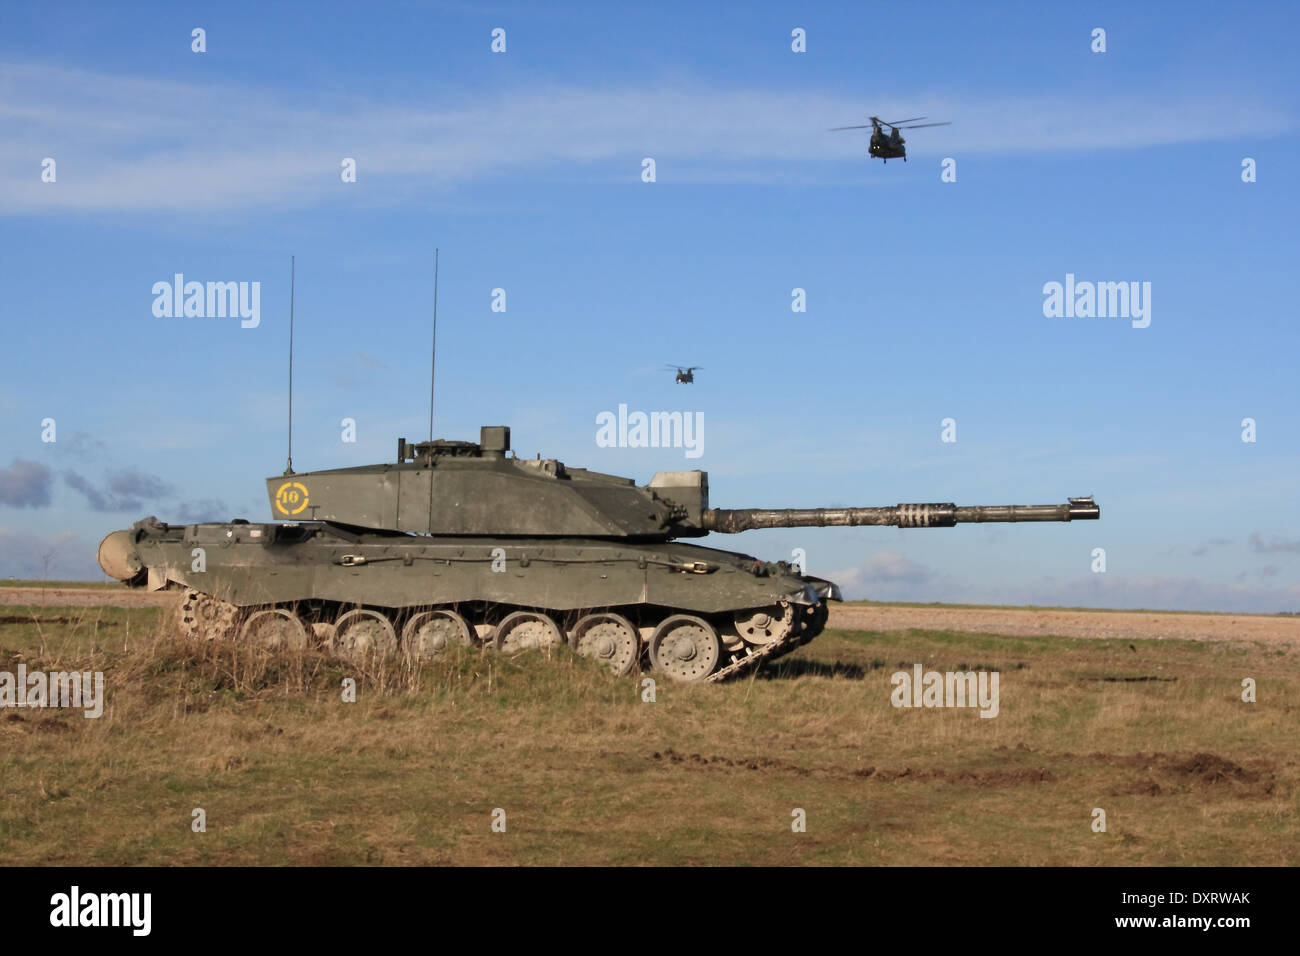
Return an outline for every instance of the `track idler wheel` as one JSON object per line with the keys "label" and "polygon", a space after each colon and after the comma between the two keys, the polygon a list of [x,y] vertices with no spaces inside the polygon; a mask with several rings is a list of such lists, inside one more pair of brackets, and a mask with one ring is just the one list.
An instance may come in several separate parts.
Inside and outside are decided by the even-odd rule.
{"label": "track idler wheel", "polygon": [[764,608],[736,613],[732,627],[736,633],[745,643],[756,646],[763,646],[785,638],[796,625],[796,612],[793,605],[784,601],[779,604]]}
{"label": "track idler wheel", "polygon": [[633,670],[640,656],[640,639],[638,630],[630,621],[621,615],[610,613],[597,613],[584,616],[575,625],[572,632],[572,644],[580,655],[592,658],[607,664],[616,676],[625,676]]}
{"label": "track idler wheel", "polygon": [[650,656],[653,667],[675,681],[693,682],[705,679],[716,667],[721,656],[721,645],[717,631],[707,620],[691,615],[673,615],[662,622],[655,630],[650,641]]}

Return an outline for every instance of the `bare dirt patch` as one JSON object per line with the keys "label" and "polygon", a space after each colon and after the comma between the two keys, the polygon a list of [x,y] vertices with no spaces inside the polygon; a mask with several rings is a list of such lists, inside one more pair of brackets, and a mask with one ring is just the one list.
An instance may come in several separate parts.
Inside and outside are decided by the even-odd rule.
{"label": "bare dirt patch", "polygon": [[869,766],[853,769],[841,766],[806,767],[766,757],[733,758],[715,755],[706,757],[696,752],[686,756],[671,749],[656,751],[649,758],[654,761],[661,761],[667,766],[679,765],[683,769],[701,769],[757,771],[801,777],[815,775],[841,780],[870,780],[877,783],[887,783],[899,781],[940,781],[990,787],[1012,787],[1032,783],[1054,782],[1056,778],[1050,770],[1039,767],[986,772],[915,768],[908,766],[892,769]]}
{"label": "bare dirt patch", "polygon": [[113,607],[172,607],[179,604],[184,594],[183,590],[152,591],[142,588],[128,588],[123,586],[119,589],[108,589],[65,587],[13,587],[0,590],[0,605],[63,607],[71,606],[86,607],[104,606]]}
{"label": "bare dirt patch", "polygon": [[[1273,795],[1277,787],[1276,766],[1269,760],[1254,760],[1249,768],[1211,752],[1117,754],[1096,752],[1089,755],[1063,754],[1037,754],[1037,759],[1070,769],[1054,771],[1040,764],[996,770],[949,769],[906,764],[896,767],[803,766],[763,756],[739,757],[679,753],[671,748],[653,752],[648,759],[656,765],[688,771],[755,772],[791,777],[817,776],[826,779],[874,784],[921,783],[940,783],[964,787],[1009,790],[1027,786],[1056,784],[1062,779],[1060,773],[1085,775],[1099,768],[1110,768],[1117,775],[1110,787],[1110,794],[1159,797],[1211,790],[1242,798],[1264,799]],[[1029,754],[1030,749],[1021,745],[1015,749]]]}
{"label": "bare dirt patch", "polygon": [[1259,615],[1209,615],[1168,612],[1139,612],[1068,610],[933,608],[845,605],[831,604],[828,627],[846,630],[891,631],[911,629],[964,631],[1013,635],[1051,635],[1077,638],[1236,641],[1261,641],[1300,646],[1300,618]]}
{"label": "bare dirt patch", "polygon": [[37,617],[14,615],[0,615],[0,625],[11,624],[27,624],[31,623],[42,624],[60,624],[64,625],[74,623],[72,618],[64,616],[47,616]]}
{"label": "bare dirt patch", "polygon": [[[1122,772],[1135,771],[1137,775],[1117,784],[1111,793],[1132,795],[1161,796],[1183,791],[1227,790],[1239,797],[1262,798],[1273,796],[1278,786],[1278,765],[1270,759],[1257,757],[1246,761],[1244,766],[1213,752],[1199,751],[1191,753],[1141,752],[1125,754],[1094,752],[1090,754],[1060,753],[1041,753],[1042,758],[1074,767],[1107,766]],[[1021,744],[1017,749],[1032,752]]]}

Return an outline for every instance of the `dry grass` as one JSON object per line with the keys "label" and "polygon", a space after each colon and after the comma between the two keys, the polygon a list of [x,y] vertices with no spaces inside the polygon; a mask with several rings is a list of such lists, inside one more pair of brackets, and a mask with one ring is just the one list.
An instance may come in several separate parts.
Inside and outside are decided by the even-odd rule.
{"label": "dry grass", "polygon": [[[827,633],[771,674],[719,686],[659,685],[655,703],[641,702],[640,678],[616,679],[565,650],[512,657],[472,652],[417,668],[392,665],[361,670],[318,651],[276,656],[224,644],[184,641],[170,634],[157,609],[0,608],[0,669],[104,670],[109,698],[102,719],[56,710],[0,710],[0,856],[9,863],[320,864],[384,863],[865,864],[1294,864],[1297,860],[1297,669],[1290,651],[1251,645],[1171,641],[1127,642],[933,632]],[[989,721],[970,710],[899,710],[889,706],[890,674],[918,662],[935,670],[997,669],[1001,674],[1001,715]],[[1240,681],[1248,675],[1259,683],[1259,703],[1240,702]],[[1090,832],[1092,808],[1107,809],[1109,833]],[[358,680],[358,702],[343,703],[340,686],[346,676]],[[191,833],[191,810],[206,810],[207,833]],[[807,812],[807,833],[791,833],[791,810]],[[506,810],[507,832],[490,832],[492,809]]]}

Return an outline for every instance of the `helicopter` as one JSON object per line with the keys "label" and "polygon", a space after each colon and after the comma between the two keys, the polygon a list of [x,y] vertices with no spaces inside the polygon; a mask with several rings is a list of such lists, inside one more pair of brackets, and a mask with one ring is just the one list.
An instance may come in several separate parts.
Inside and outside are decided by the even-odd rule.
{"label": "helicopter", "polygon": [[[900,129],[911,129],[936,126],[951,125],[951,121],[928,123],[915,123],[927,118],[923,116],[888,123],[872,115],[870,122],[871,134],[868,152],[873,157],[880,158],[887,164],[888,158],[901,158],[906,162],[905,140],[900,133]],[[867,129],[867,125],[832,128],[828,131],[836,131],[854,129]],[[881,127],[889,127],[891,132],[887,135]],[[907,126],[901,124],[916,124]]]}
{"label": "helicopter", "polygon": [[698,366],[685,368],[670,364],[665,366],[666,369],[675,370],[676,374],[675,382],[679,384],[690,384],[694,382],[694,371],[704,368]]}

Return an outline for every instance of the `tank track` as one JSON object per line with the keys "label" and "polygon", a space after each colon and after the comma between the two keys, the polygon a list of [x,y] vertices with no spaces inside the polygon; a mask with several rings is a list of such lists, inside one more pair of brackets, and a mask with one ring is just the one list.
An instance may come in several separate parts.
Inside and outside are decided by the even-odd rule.
{"label": "tank track", "polygon": [[775,658],[794,649],[793,643],[798,633],[792,628],[789,633],[775,641],[757,648],[747,647],[738,652],[731,652],[729,663],[705,677],[702,682],[709,683],[719,683],[757,670],[766,660]]}
{"label": "tank track", "polygon": [[814,607],[805,609],[804,614],[787,633],[775,641],[757,648],[747,647],[741,653],[731,652],[729,663],[707,676],[703,682],[718,683],[755,671],[767,661],[776,659],[789,653],[812,640],[823,630],[828,616],[826,605],[822,602]]}
{"label": "tank track", "polygon": [[[764,645],[748,645],[736,651],[723,650],[724,664],[695,683],[721,683],[756,671],[765,663],[788,654],[815,638],[824,627],[827,617],[825,602],[812,607],[801,608],[793,623],[784,634]],[[177,615],[177,623],[182,634],[191,638],[202,637],[217,639],[234,635],[246,610],[208,594],[188,588]],[[491,647],[490,641],[481,646]],[[569,643],[561,631],[565,643]]]}

